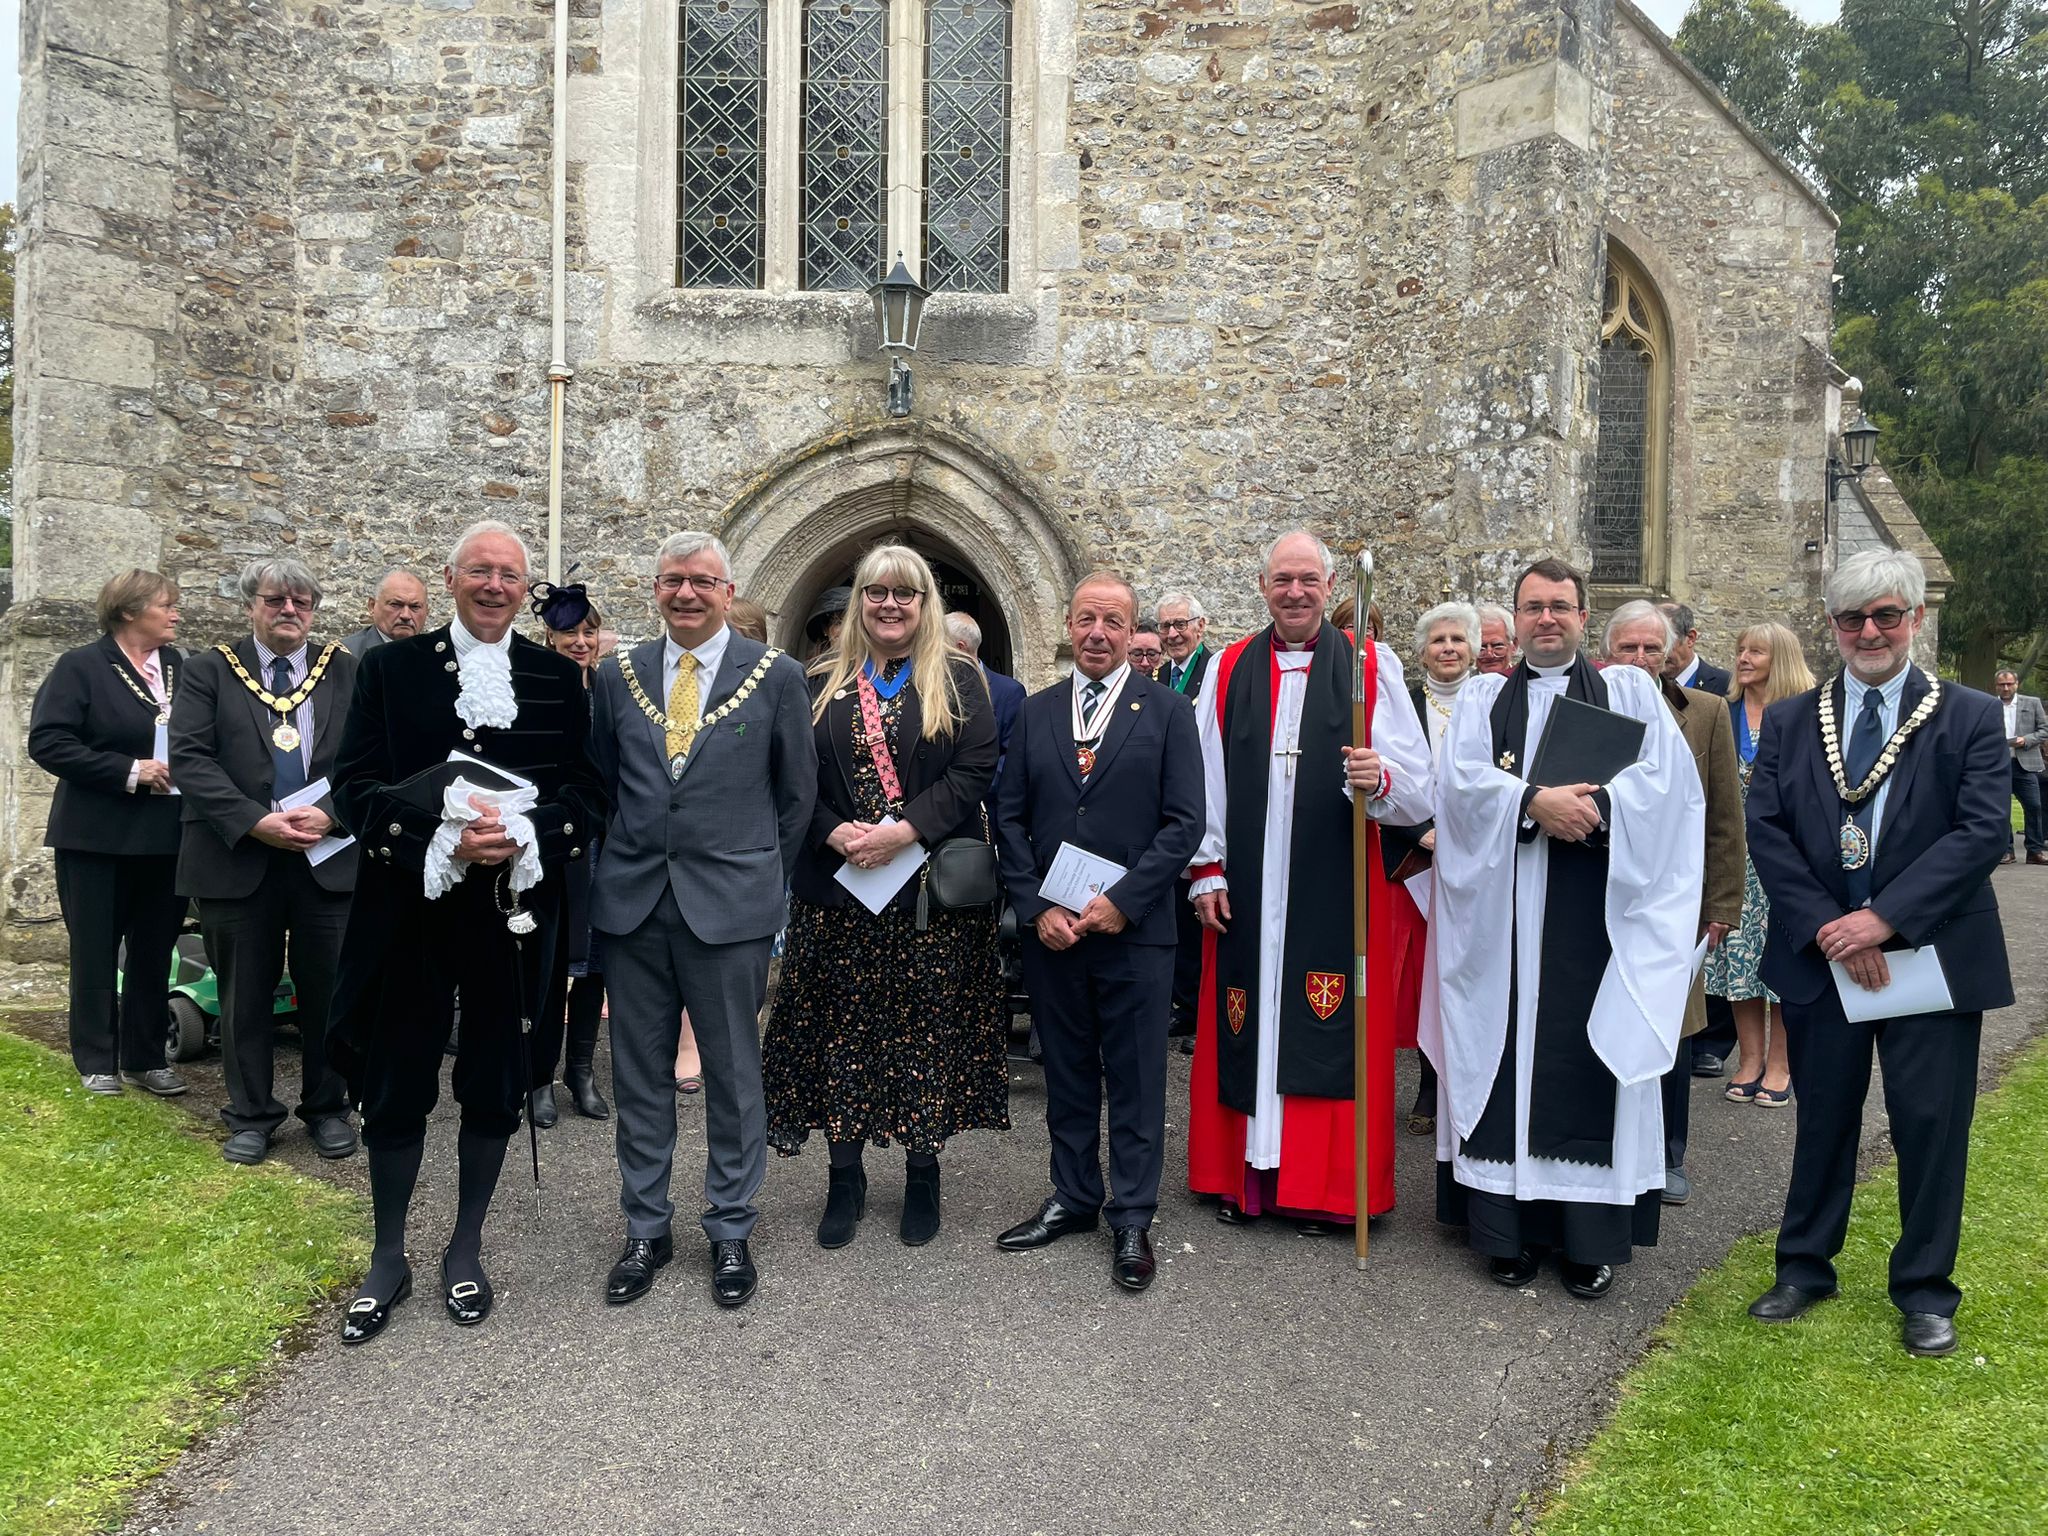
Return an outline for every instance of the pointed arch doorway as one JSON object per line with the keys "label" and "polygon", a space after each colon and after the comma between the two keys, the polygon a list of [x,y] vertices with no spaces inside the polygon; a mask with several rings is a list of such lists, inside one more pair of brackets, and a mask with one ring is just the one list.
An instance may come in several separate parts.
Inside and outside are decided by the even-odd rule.
{"label": "pointed arch doorway", "polygon": [[1052,680],[1066,599],[1079,572],[1087,570],[1084,553],[1020,485],[978,446],[928,426],[910,426],[814,445],[786,461],[731,506],[720,522],[741,591],[770,610],[772,640],[802,657],[808,652],[803,626],[818,595],[848,581],[861,553],[880,542],[905,541],[932,561],[949,606],[971,614],[983,630],[983,661],[1035,687]]}

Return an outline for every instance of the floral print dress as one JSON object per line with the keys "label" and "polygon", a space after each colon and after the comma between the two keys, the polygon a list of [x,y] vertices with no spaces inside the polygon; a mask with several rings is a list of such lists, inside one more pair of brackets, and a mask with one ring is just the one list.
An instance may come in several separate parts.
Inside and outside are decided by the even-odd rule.
{"label": "floral print dress", "polygon": [[[1767,933],[1768,904],[1753,863],[1746,859],[1744,897],[1740,926],[1708,955],[1705,972],[1705,992],[1731,1001],[1761,999],[1776,1005],[1778,996],[1762,983],[1759,974]],[[1731,701],[1739,755],[1738,775],[1745,807],[1761,737],[1751,738],[1743,702],[1739,696]]]}

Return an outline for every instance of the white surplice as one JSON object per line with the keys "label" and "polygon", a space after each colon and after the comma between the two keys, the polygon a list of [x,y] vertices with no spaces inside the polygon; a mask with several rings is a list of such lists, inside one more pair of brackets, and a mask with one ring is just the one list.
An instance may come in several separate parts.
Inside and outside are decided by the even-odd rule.
{"label": "white surplice", "polygon": [[[1609,868],[1603,919],[1613,950],[1594,999],[1588,1026],[1591,1047],[1616,1078],[1613,1162],[1607,1167],[1530,1156],[1527,1137],[1550,839],[1544,832],[1518,844],[1526,772],[1551,709],[1567,685],[1563,669],[1531,680],[1526,734],[1511,770],[1494,760],[1491,713],[1506,677],[1476,674],[1463,685],[1437,762],[1435,900],[1428,940],[1418,1040],[1442,1079],[1437,1151],[1465,1186],[1517,1198],[1628,1205],[1666,1180],[1659,1080],[1673,1061],[1690,985],[1690,959],[1697,935],[1704,845],[1704,797],[1689,747],[1653,679],[1633,666],[1603,671],[1609,708],[1647,722],[1641,756],[1610,783]],[[1505,1051],[1511,963],[1516,984],[1515,1163],[1490,1162],[1466,1156],[1460,1146],[1484,1113]],[[1590,923],[1597,914],[1563,914],[1563,921]]]}
{"label": "white surplice", "polygon": [[[1277,650],[1280,695],[1274,700],[1261,880],[1262,912],[1236,911],[1234,921],[1260,921],[1259,1021],[1255,1111],[1246,1126],[1246,1163],[1267,1170],[1279,1166],[1284,1102],[1277,1088],[1280,1012],[1287,917],[1291,895],[1291,837],[1295,788],[1306,775],[1323,775],[1349,796],[1342,759],[1326,764],[1309,764],[1296,757],[1312,650]],[[1367,804],[1370,817],[1396,825],[1413,825],[1431,814],[1431,753],[1403,679],[1400,663],[1388,647],[1376,644],[1377,688],[1371,734],[1374,749],[1389,767],[1390,787]],[[1227,888],[1225,752],[1213,695],[1223,668],[1212,662],[1204,675],[1198,700],[1208,825],[1191,867],[1224,863],[1226,875],[1195,880],[1192,895]]]}

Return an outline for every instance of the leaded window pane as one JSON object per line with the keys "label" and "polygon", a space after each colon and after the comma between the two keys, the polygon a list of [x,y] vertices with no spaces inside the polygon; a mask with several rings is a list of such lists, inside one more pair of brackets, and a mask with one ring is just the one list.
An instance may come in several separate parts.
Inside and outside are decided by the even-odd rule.
{"label": "leaded window pane", "polygon": [[1593,582],[1631,585],[1643,582],[1644,515],[1649,464],[1649,424],[1653,363],[1650,352],[1638,338],[1622,331],[1601,343],[1598,382],[1598,425],[1589,536]]}
{"label": "leaded window pane", "polygon": [[681,287],[758,289],[764,286],[766,154],[766,0],[679,0],[678,184],[678,283]]}
{"label": "leaded window pane", "polygon": [[866,289],[883,275],[887,225],[888,8],[885,0],[808,0],[804,7],[803,81],[800,220],[803,286],[812,289]]}
{"label": "leaded window pane", "polygon": [[924,134],[923,281],[931,290],[1002,292],[1007,285],[1012,16],[1008,0],[930,0],[926,7]]}

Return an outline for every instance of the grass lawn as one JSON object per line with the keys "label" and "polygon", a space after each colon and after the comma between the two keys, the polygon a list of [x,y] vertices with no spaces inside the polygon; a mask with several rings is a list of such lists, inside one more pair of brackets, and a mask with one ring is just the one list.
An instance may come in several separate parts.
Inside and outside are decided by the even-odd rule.
{"label": "grass lawn", "polygon": [[2048,1047],[2038,1045],[2019,1059],[2003,1089],[1980,1102],[1975,1124],[1958,1282],[1966,1293],[1957,1319],[1963,1348],[1945,1360],[1914,1359],[1897,1347],[1897,1316],[1885,1294],[1887,1253],[1898,1231],[1895,1175],[1889,1168],[1858,1190],[1847,1248],[1838,1265],[1843,1292],[1797,1323],[1767,1327],[1748,1320],[1743,1308],[1770,1283],[1772,1234],[1744,1239],[1723,1267],[1707,1275],[1666,1322],[1658,1348],[1627,1378],[1614,1420],[1574,1463],[1565,1488],[1535,1525],[1541,1536],[1895,1536],[2024,1536],[2048,1531]]}
{"label": "grass lawn", "polygon": [[133,1488],[184,1448],[275,1356],[277,1340],[362,1263],[364,1221],[355,1197],[275,1165],[252,1169],[228,1166],[182,1111],[132,1092],[116,1099],[85,1095],[67,1059],[0,1031],[0,1384],[0,1530],[30,1536],[98,1530],[117,1520]]}

